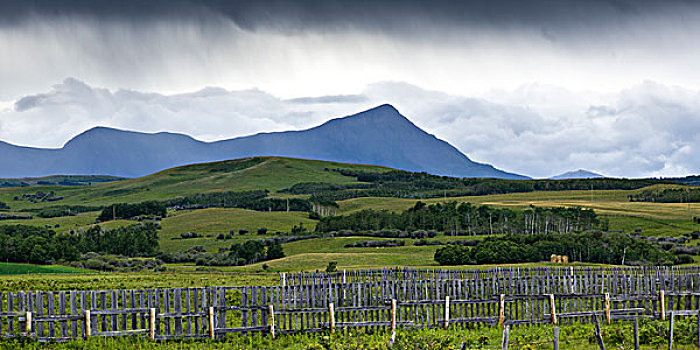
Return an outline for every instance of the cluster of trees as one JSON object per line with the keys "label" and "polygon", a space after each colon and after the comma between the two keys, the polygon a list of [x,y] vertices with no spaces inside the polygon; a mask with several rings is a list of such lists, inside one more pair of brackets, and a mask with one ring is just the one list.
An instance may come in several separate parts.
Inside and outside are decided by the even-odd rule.
{"label": "cluster of trees", "polygon": [[673,181],[658,179],[578,179],[556,180],[512,180],[485,178],[457,178],[396,170],[387,172],[370,172],[342,169],[331,169],[341,174],[356,178],[359,183],[345,184],[335,184],[320,182],[311,182],[299,183],[282,191],[293,194],[307,194],[332,201],[336,201],[359,197],[429,198],[484,195],[540,191],[575,190],[585,190],[636,189],[659,183],[674,183]]}
{"label": "cluster of trees", "polygon": [[302,211],[307,212],[312,209],[312,205],[308,200],[297,198],[289,199],[267,198],[269,191],[265,190],[248,191],[234,192],[230,191],[224,192],[202,193],[169,200],[165,202],[165,205],[177,209],[200,209],[213,207],[230,208],[238,208],[262,211]]}
{"label": "cluster of trees", "polygon": [[154,216],[165,217],[167,214],[167,208],[165,204],[157,201],[147,201],[145,202],[131,204],[127,203],[122,203],[112,204],[104,208],[97,219],[98,222],[102,222],[117,219],[129,219],[145,215],[148,216]]}
{"label": "cluster of trees", "polygon": [[423,230],[405,231],[394,229],[382,229],[384,230],[372,231],[354,231],[350,230],[334,231],[327,232],[322,234],[323,237],[355,237],[359,236],[364,237],[393,238],[404,238],[421,239],[437,237],[438,233],[433,230],[429,231]]}
{"label": "cluster of trees", "polygon": [[433,258],[441,265],[493,264],[549,261],[551,254],[566,255],[572,260],[595,263],[631,265],[669,265],[687,262],[688,256],[677,256],[661,249],[657,246],[644,240],[636,239],[620,233],[591,231],[583,233],[571,233],[556,235],[537,234],[533,235],[508,235],[500,237],[490,237],[480,242],[474,247],[459,245],[449,245],[438,249]]}
{"label": "cluster of trees", "polygon": [[134,258],[117,255],[105,255],[92,252],[81,254],[81,259],[70,264],[72,267],[85,268],[94,270],[105,271],[133,272],[146,270],[163,271],[165,270],[164,263],[162,260],[151,258]]}
{"label": "cluster of trees", "polygon": [[23,194],[21,197],[17,196],[13,197],[15,201],[25,199],[33,203],[46,202],[50,202],[62,200],[64,198],[61,196],[57,196],[54,191],[44,192],[40,190],[33,193],[26,194],[28,193]]}
{"label": "cluster of trees", "polygon": [[79,213],[95,211],[101,210],[104,208],[101,206],[94,206],[72,205],[62,205],[58,206],[49,206],[38,209],[28,209],[23,211],[33,212],[37,217],[46,218],[53,218],[58,217],[73,216]]}
{"label": "cluster of trees", "polygon": [[516,233],[565,233],[575,231],[582,231],[597,227],[599,222],[593,210],[577,208],[547,208],[531,207],[525,210],[519,211],[503,208],[495,208],[484,205],[476,206],[469,203],[449,203],[428,205],[419,201],[411,208],[400,213],[372,210],[363,210],[349,215],[321,218],[316,227],[316,232],[324,232],[348,230],[361,231],[395,229],[407,231],[420,230],[433,230],[452,235],[470,235]]}
{"label": "cluster of trees", "polygon": [[11,208],[5,203],[0,201],[0,210],[8,210]]}
{"label": "cluster of trees", "polygon": [[349,243],[344,246],[346,248],[365,248],[386,247],[399,247],[404,246],[405,242],[400,240],[371,240],[369,241],[364,241]]}
{"label": "cluster of trees", "polygon": [[648,202],[671,203],[695,203],[700,202],[700,189],[692,188],[665,188],[663,189],[656,189],[644,190],[637,194],[627,196],[631,202]]}
{"label": "cluster of trees", "polygon": [[80,259],[80,253],[78,245],[80,239],[75,235],[58,235],[54,231],[39,227],[22,225],[1,225],[0,230],[0,261],[43,264],[52,261],[74,261]]}
{"label": "cluster of trees", "polygon": [[29,215],[8,214],[7,214],[4,213],[0,214],[0,220],[29,220],[33,219],[33,216]]}
{"label": "cluster of trees", "polygon": [[279,240],[251,240],[238,244],[234,244],[228,249],[224,249],[214,253],[209,253],[201,246],[194,247],[185,252],[172,253],[159,253],[158,258],[168,262],[176,263],[189,262],[193,262],[199,266],[240,266],[268,260],[279,259],[285,256],[280,241]]}
{"label": "cluster of trees", "polygon": [[43,227],[20,225],[0,225],[0,244],[3,248],[0,252],[0,261],[5,261],[44,264],[48,262],[65,261],[79,261],[83,253],[92,252],[104,254],[114,254],[132,257],[153,256],[158,249],[158,243],[156,231],[153,225],[140,224],[111,230],[102,230],[98,225],[84,232],[65,234],[58,234],[54,231]]}
{"label": "cluster of trees", "polygon": [[86,231],[75,233],[79,239],[78,247],[81,252],[94,252],[127,256],[132,257],[142,257],[153,256],[157,253],[159,246],[157,232],[157,225],[150,223],[141,223],[133,225],[111,229],[103,229],[98,225],[92,227]]}

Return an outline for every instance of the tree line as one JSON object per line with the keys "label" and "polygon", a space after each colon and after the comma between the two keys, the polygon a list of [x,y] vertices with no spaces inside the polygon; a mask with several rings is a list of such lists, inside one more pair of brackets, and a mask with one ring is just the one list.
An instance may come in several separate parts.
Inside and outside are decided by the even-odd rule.
{"label": "tree line", "polygon": [[413,207],[399,213],[367,209],[343,216],[324,217],[317,223],[316,232],[325,232],[349,230],[356,231],[375,231],[393,229],[405,231],[424,230],[432,230],[443,232],[447,235],[475,235],[511,233],[515,234],[564,233],[587,230],[598,227],[600,223],[594,211],[589,209],[575,208],[549,208],[531,207],[524,210],[517,210],[505,208],[496,208],[485,205],[476,206],[469,203],[438,203],[430,205],[417,201]]}
{"label": "tree line", "polygon": [[354,177],[360,183],[340,184],[334,184],[322,182],[308,182],[298,183],[280,192],[294,194],[306,194],[332,201],[337,201],[360,197],[383,197],[414,198],[418,199],[427,198],[488,195],[540,191],[585,190],[628,190],[641,188],[655,184],[676,182],[670,180],[656,179],[621,179],[603,178],[597,179],[535,180],[515,180],[484,178],[458,178],[397,170],[385,172],[371,172],[343,169],[327,169],[345,176]]}
{"label": "tree line", "polygon": [[700,202],[700,189],[692,188],[666,188],[662,189],[652,189],[644,190],[637,194],[627,196],[631,202],[648,202],[671,203],[695,203]]}
{"label": "tree line", "polygon": [[450,245],[440,248],[435,252],[434,259],[441,265],[496,264],[549,261],[551,254],[567,255],[571,261],[575,260],[585,262],[596,263],[630,265],[670,265],[678,263],[686,263],[690,256],[677,256],[661,249],[657,246],[644,240],[636,239],[620,233],[596,231],[591,231],[582,233],[519,235],[509,235],[498,237],[489,237],[472,247],[461,245]]}
{"label": "tree line", "polygon": [[44,264],[49,262],[64,261],[68,262],[80,260],[81,253],[93,252],[97,253],[122,255],[131,257],[140,256],[154,256],[159,247],[155,225],[150,224],[139,224],[107,231],[96,225],[86,231],[63,234],[58,234],[52,230],[41,227],[22,225],[0,225],[0,244],[3,248],[0,252],[0,261]]}
{"label": "tree line", "polygon": [[253,190],[249,191],[232,192],[232,191],[221,192],[201,193],[164,201],[165,206],[177,209],[198,209],[214,207],[229,208],[237,208],[261,211],[302,211],[307,212],[312,209],[312,205],[309,200],[297,198],[284,199],[268,197],[269,190]]}
{"label": "tree line", "polygon": [[165,217],[167,213],[167,208],[164,203],[156,201],[147,201],[145,202],[129,204],[131,203],[120,203],[112,204],[104,208],[96,220],[99,222],[107,221],[115,219],[129,219],[144,215],[153,216]]}
{"label": "tree line", "polygon": [[185,252],[170,253],[158,252],[158,258],[166,262],[175,263],[194,263],[199,266],[240,266],[270,260],[283,258],[285,255],[280,240],[266,239],[268,240],[249,240],[242,243],[237,243],[233,244],[227,249],[212,253],[206,252],[204,248],[200,246],[194,247]]}

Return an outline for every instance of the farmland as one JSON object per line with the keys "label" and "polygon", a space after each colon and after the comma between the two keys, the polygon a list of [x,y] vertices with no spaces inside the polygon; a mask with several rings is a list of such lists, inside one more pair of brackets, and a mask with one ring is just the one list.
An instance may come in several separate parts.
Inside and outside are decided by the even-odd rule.
{"label": "farmland", "polygon": [[[274,157],[264,157],[186,166],[167,170],[141,178],[95,184],[88,186],[47,186],[43,185],[0,189],[0,200],[11,207],[9,213],[26,214],[49,206],[62,205],[104,206],[119,202],[133,203],[149,200],[162,200],[215,191],[268,190],[271,198],[309,198],[304,194],[291,194],[283,190],[296,184],[313,182],[344,185],[363,184],[350,174],[357,171],[374,172],[388,172],[387,168]],[[411,207],[419,200],[425,203],[466,202],[500,208],[526,209],[530,207],[577,207],[593,209],[612,231],[650,236],[677,236],[700,229],[692,218],[700,215],[700,203],[670,203],[630,202],[628,196],[647,190],[675,187],[680,185],[658,184],[650,187],[627,190],[602,190],[594,188],[583,190],[542,191],[474,196],[421,198],[363,197],[339,200],[336,215],[345,215],[368,209],[400,212]],[[158,232],[160,250],[172,253],[199,246],[210,253],[252,239],[256,240],[287,236],[294,227],[303,227],[305,232],[313,232],[316,223],[306,212],[286,211],[258,211],[235,208],[209,208],[194,210],[169,210],[168,215],[159,222],[161,228]],[[337,261],[340,268],[375,267],[402,265],[409,266],[435,266],[433,255],[438,245],[413,246],[414,239],[402,238],[403,246],[390,248],[348,248],[346,244],[367,241],[371,238],[330,237],[308,239],[283,244],[286,257],[281,259],[238,267],[211,268],[229,271],[263,271],[263,265],[271,271],[322,270],[331,261]],[[95,225],[99,211],[89,211],[70,216],[47,218],[35,217],[30,220],[3,220],[0,224],[18,224],[48,227],[60,234],[85,230]],[[64,198],[56,202],[33,202],[22,199],[24,194],[51,193]],[[99,223],[104,230],[135,224],[131,220],[114,220]],[[171,271],[196,269],[192,265],[179,263],[165,265]],[[468,238],[439,236],[427,240],[443,242]],[[184,239],[180,235],[193,232],[197,237]],[[267,231],[263,236],[257,233],[262,227]],[[693,247],[699,240],[693,240],[686,244]]]}

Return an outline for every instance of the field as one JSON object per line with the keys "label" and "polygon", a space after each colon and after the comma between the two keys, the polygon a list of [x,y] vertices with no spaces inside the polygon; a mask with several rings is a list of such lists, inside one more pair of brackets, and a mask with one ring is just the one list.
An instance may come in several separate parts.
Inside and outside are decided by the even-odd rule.
{"label": "field", "polygon": [[36,186],[17,188],[0,188],[0,201],[7,203],[14,210],[41,208],[47,203],[34,203],[24,200],[15,201],[14,197],[39,191],[48,192],[53,191],[65,199],[49,205],[107,205],[117,202],[131,203],[152,200],[160,200],[198,193],[217,191],[238,191],[260,189],[275,191],[287,188],[297,183],[319,181],[331,183],[342,183],[355,182],[354,178],[341,175],[336,172],[325,170],[334,168],[349,169],[359,169],[375,171],[388,171],[388,168],[371,166],[275,157],[260,157],[251,159],[243,159],[212,163],[199,164],[170,169],[140,178],[79,187],[71,186]]}
{"label": "field", "polygon": [[[295,197],[278,191],[300,182],[354,183],[357,179],[329,170],[337,168],[384,172],[388,168],[274,157],[255,158],[194,165],[166,170],[146,177],[80,187],[70,186],[38,186],[0,189],[0,200],[11,206],[11,213],[54,205],[105,205],[117,202],[133,202],[164,199],[204,192],[267,189],[272,197]],[[467,202],[498,207],[525,208],[531,205],[542,207],[580,207],[594,209],[601,218],[608,221],[610,230],[654,236],[676,236],[699,230],[700,226],[691,219],[700,215],[700,203],[657,203],[629,202],[628,196],[643,190],[593,190],[516,193],[495,195],[420,199],[427,203],[450,202]],[[210,252],[252,239],[273,238],[278,231],[286,234],[295,226],[302,226],[312,232],[316,223],[303,212],[265,212],[227,208],[211,208],[202,210],[169,211],[168,216],[161,221],[162,228],[159,232],[160,250],[167,252],[183,251],[198,245]],[[415,240],[403,239],[405,246],[392,248],[346,248],[344,244],[377,239],[371,238],[319,238],[283,244],[286,257],[282,259],[240,267],[220,268],[226,271],[263,271],[263,265],[273,271],[320,270],[325,268],[330,261],[337,261],[339,268],[349,268],[393,266],[435,266],[433,256],[437,246],[413,246]],[[94,225],[99,212],[95,211],[66,217],[50,218],[35,218],[31,220],[3,220],[0,224],[25,224],[51,227],[59,233],[84,230]],[[339,201],[338,215],[346,214],[365,209],[400,211],[413,206],[418,199],[409,199],[385,197],[365,197]],[[53,192],[64,197],[60,202],[32,203],[21,198],[23,194],[30,194],[38,191]],[[102,228],[114,228],[136,223],[126,220],[102,222]],[[169,270],[191,270],[196,267],[185,264],[168,265]],[[180,239],[180,233],[194,232],[203,237]],[[267,228],[267,235],[257,235],[257,228]],[[440,236],[433,240],[466,239]],[[670,185],[655,185],[651,187],[663,188]],[[249,231],[239,235],[241,229]],[[698,240],[688,243],[694,246]],[[226,239],[216,239],[220,235]]]}
{"label": "field", "polygon": [[29,264],[7,263],[0,263],[0,275],[15,275],[38,274],[61,274],[84,273],[90,272],[87,270],[80,269],[59,265],[33,265]]}

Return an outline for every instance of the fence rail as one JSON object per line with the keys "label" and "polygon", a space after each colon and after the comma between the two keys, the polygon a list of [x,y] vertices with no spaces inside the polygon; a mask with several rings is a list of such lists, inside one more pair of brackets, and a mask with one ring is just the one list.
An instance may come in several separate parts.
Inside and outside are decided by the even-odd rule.
{"label": "fence rail", "polygon": [[95,336],[141,335],[156,339],[185,338],[215,338],[228,333],[255,333],[276,334],[319,331],[325,329],[340,331],[354,327],[394,329],[402,327],[434,328],[452,326],[465,328],[467,324],[496,325],[521,325],[525,324],[591,322],[593,317],[601,317],[608,322],[627,321],[642,318],[666,319],[672,313],[676,316],[697,316],[700,309],[700,292],[668,292],[661,290],[656,293],[640,294],[581,293],[477,294],[476,281],[442,280],[424,281],[394,281],[277,287],[217,287],[174,289],[83,291],[0,293],[0,334],[4,337],[27,335],[42,341],[57,341]]}
{"label": "fence rail", "polygon": [[700,283],[700,266],[683,267],[614,267],[610,268],[594,267],[519,267],[480,269],[416,269],[406,268],[345,270],[333,273],[280,273],[280,286],[293,286],[317,285],[343,283],[394,282],[417,280],[430,281],[459,280],[471,280],[490,288],[490,293],[520,294],[526,289],[534,293],[606,293],[617,294],[648,294],[663,290],[675,292],[694,291],[698,290]]}

